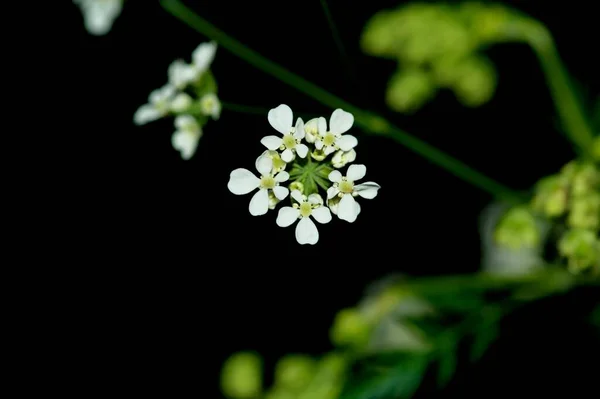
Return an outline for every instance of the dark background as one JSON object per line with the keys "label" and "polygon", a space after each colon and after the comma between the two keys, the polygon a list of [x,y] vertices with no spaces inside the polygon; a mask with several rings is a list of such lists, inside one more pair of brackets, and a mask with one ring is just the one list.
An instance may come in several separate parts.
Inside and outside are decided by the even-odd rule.
{"label": "dark background", "polygon": [[[248,215],[249,196],[233,196],[226,186],[230,171],[241,166],[253,170],[254,159],[263,151],[259,138],[272,133],[266,116],[223,111],[220,121],[208,123],[194,158],[185,162],[171,146],[172,118],[135,128],[131,119],[138,106],[146,102],[149,92],[167,82],[167,66],[177,57],[189,61],[194,48],[206,39],[163,11],[156,1],[129,0],[109,35],[97,38],[86,33],[78,7],[65,1],[60,39],[66,50],[66,76],[73,101],[68,129],[81,136],[86,148],[71,151],[81,163],[83,177],[73,182],[77,195],[72,204],[81,220],[80,232],[92,246],[81,265],[86,270],[82,291],[99,286],[98,293],[82,315],[81,334],[94,333],[89,356],[107,361],[98,390],[117,382],[129,383],[128,393],[143,391],[178,396],[192,389],[209,398],[216,390],[221,363],[232,351],[254,349],[266,355],[268,365],[287,352],[321,353],[330,349],[326,333],[337,310],[357,303],[366,284],[391,272],[421,275],[473,272],[479,268],[478,214],[493,198],[387,139],[366,135],[356,127],[352,132],[359,138],[357,162],[367,164],[367,178],[383,186],[375,200],[362,200],[363,211],[354,225],[336,220],[320,229],[321,239],[315,247],[297,245],[292,227],[283,230],[276,225],[274,211],[260,218]],[[561,135],[541,69],[529,48],[518,45],[498,45],[487,52],[498,67],[499,85],[493,100],[479,109],[465,109],[448,93],[443,93],[413,117],[391,113],[383,103],[386,83],[396,64],[361,54],[358,43],[363,25],[376,11],[397,5],[397,1],[328,1],[351,62],[350,66],[339,56],[319,1],[278,2],[190,1],[185,2],[205,18],[260,53],[359,107],[380,112],[399,126],[505,184],[525,191],[541,176],[553,173],[574,156],[568,143]],[[589,308],[576,293],[528,308],[507,321],[506,334],[477,367],[464,366],[444,395],[570,392],[575,397],[583,397],[597,382],[598,343],[580,318]],[[597,55],[597,27],[592,2],[515,1],[511,4],[544,21],[554,34],[561,54],[570,72],[595,96],[600,92]],[[218,82],[221,101],[269,109],[283,102],[302,114],[330,116],[330,110],[220,48],[212,68]],[[423,397],[433,395],[430,382],[425,382]]]}

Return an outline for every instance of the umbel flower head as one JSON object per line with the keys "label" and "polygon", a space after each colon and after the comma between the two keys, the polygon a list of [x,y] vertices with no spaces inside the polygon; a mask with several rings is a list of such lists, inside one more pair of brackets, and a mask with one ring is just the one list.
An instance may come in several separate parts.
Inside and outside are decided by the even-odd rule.
{"label": "umbel flower head", "polygon": [[107,34],[111,29],[114,22],[121,12],[123,4],[123,0],[73,0],[73,2],[79,6],[83,14],[85,27],[88,32],[93,35],[99,36]]}
{"label": "umbel flower head", "polygon": [[201,43],[192,54],[192,62],[188,64],[182,59],[175,60],[168,68],[168,83],[162,87],[151,92],[148,98],[148,103],[139,107],[133,117],[135,125],[142,125],[166,117],[174,116],[175,131],[172,137],[172,146],[179,151],[183,159],[188,160],[193,156],[203,132],[203,128],[210,119],[216,120],[220,117],[221,109],[221,104],[217,95],[217,87],[215,79],[210,70],[210,66],[215,56],[217,45],[213,42]]}
{"label": "umbel flower head", "polygon": [[354,184],[366,176],[366,165],[351,164],[343,174],[339,169],[355,161],[358,141],[353,135],[346,134],[352,127],[354,120],[353,115],[341,109],[334,110],[329,120],[329,128],[325,118],[321,117],[312,119],[305,124],[301,118],[297,118],[295,124],[292,109],[284,103],[270,110],[267,117],[269,124],[280,134],[265,136],[260,142],[267,148],[257,159],[255,165],[258,175],[244,168],[238,168],[231,172],[227,188],[235,195],[244,195],[255,191],[249,205],[250,215],[257,216],[267,214],[269,210],[274,210],[280,202],[288,202],[278,210],[276,222],[279,227],[287,227],[296,224],[295,235],[298,243],[313,245],[319,241],[318,228],[314,221],[320,224],[330,223],[333,213],[340,219],[352,223],[357,219],[361,209],[355,198],[372,199],[376,197],[380,186],[373,182]]}

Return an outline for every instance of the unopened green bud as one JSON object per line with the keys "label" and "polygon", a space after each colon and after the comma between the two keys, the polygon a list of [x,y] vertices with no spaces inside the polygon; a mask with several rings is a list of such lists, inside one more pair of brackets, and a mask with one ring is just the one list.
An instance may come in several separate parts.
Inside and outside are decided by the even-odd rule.
{"label": "unopened green bud", "polygon": [[550,176],[542,179],[536,186],[536,191],[532,203],[533,209],[544,214],[546,216],[551,218],[560,216],[566,212],[568,195],[567,186],[563,183],[563,179],[559,176]]}
{"label": "unopened green bud", "polygon": [[330,339],[334,345],[343,346],[347,345],[358,346],[365,344],[369,337],[371,326],[360,312],[357,309],[351,308],[340,310],[336,316],[332,327],[330,331]]}
{"label": "unopened green bud", "polygon": [[495,91],[496,85],[496,73],[493,65],[486,59],[480,56],[473,56],[465,59],[456,66],[459,76],[452,85],[455,94],[459,101],[464,105],[470,107],[477,107],[485,103],[491,99]]}
{"label": "unopened green bud", "polygon": [[262,392],[262,360],[256,353],[250,352],[241,352],[233,355],[226,361],[223,367],[221,375],[221,388],[224,395],[229,398],[236,399],[247,399],[256,398]]}
{"label": "unopened green bud", "polygon": [[573,198],[571,208],[569,213],[568,222],[571,227],[592,230],[597,230],[600,226],[600,193],[592,193],[587,195]]}
{"label": "unopened green bud", "polygon": [[312,151],[311,154],[312,159],[316,160],[317,161],[321,161],[325,159],[326,157],[326,156],[323,150],[318,150],[316,149]]}
{"label": "unopened green bud", "polygon": [[427,102],[434,94],[436,90],[432,77],[424,70],[417,68],[410,68],[398,72],[394,74],[388,84],[386,99],[388,106],[394,110],[400,112],[414,112]]}
{"label": "unopened green bud", "polygon": [[573,178],[572,185],[572,192],[574,196],[585,195],[595,191],[599,189],[600,183],[600,172],[594,165],[590,163],[581,166]]}
{"label": "unopened green bud", "polygon": [[569,270],[574,273],[583,271],[597,264],[600,260],[600,244],[596,233],[590,230],[576,229],[572,229],[565,233],[559,242],[559,251],[561,255],[567,258]]}
{"label": "unopened green bud", "polygon": [[279,360],[275,369],[275,384],[290,391],[297,392],[306,387],[313,377],[316,369],[316,361],[308,356],[302,355],[289,355]]}
{"label": "unopened green bud", "polygon": [[516,207],[509,210],[499,222],[495,232],[495,239],[498,244],[509,248],[516,249],[523,247],[534,247],[540,244],[540,233],[534,217],[528,209],[524,207]]}
{"label": "unopened green bud", "polygon": [[305,191],[304,190],[304,184],[299,181],[295,181],[290,184],[289,189],[291,191],[298,190],[301,192]]}
{"label": "unopened green bud", "polygon": [[386,56],[390,57],[395,56],[397,49],[397,39],[394,33],[394,28],[395,22],[398,18],[398,13],[394,11],[383,11],[374,15],[367,23],[361,38],[361,46],[364,52],[368,54],[380,56]]}

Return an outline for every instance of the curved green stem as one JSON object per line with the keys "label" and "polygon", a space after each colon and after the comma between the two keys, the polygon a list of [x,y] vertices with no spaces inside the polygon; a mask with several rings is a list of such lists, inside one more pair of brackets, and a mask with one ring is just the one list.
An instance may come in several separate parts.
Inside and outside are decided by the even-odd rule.
{"label": "curved green stem", "polygon": [[536,20],[515,11],[518,18],[512,21],[511,26],[533,49],[540,63],[548,83],[553,101],[565,132],[582,155],[590,157],[592,145],[594,138],[592,129],[586,117],[585,112],[575,92],[567,71],[559,55],[551,34],[543,24]]}
{"label": "curved green stem", "polygon": [[247,62],[280,80],[310,97],[331,108],[341,108],[353,114],[356,124],[368,132],[388,136],[403,145],[435,164],[449,171],[458,177],[491,194],[499,199],[511,202],[520,202],[524,200],[523,196],[515,192],[438,149],[392,125],[382,117],[374,113],[365,111],[343,100],[318,86],[287,70],[239,42],[198,15],[178,0],[161,0],[162,7],[174,16],[195,30],[218,42],[222,46]]}

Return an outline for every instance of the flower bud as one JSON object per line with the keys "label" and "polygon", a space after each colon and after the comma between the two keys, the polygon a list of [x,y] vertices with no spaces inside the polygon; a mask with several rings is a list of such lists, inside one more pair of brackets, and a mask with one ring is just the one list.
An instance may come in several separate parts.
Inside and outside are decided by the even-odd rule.
{"label": "flower bud", "polygon": [[221,377],[221,387],[224,395],[229,398],[236,399],[249,399],[257,397],[262,392],[262,363],[261,359],[257,354],[250,352],[241,352],[233,355],[226,361],[223,367]]}

